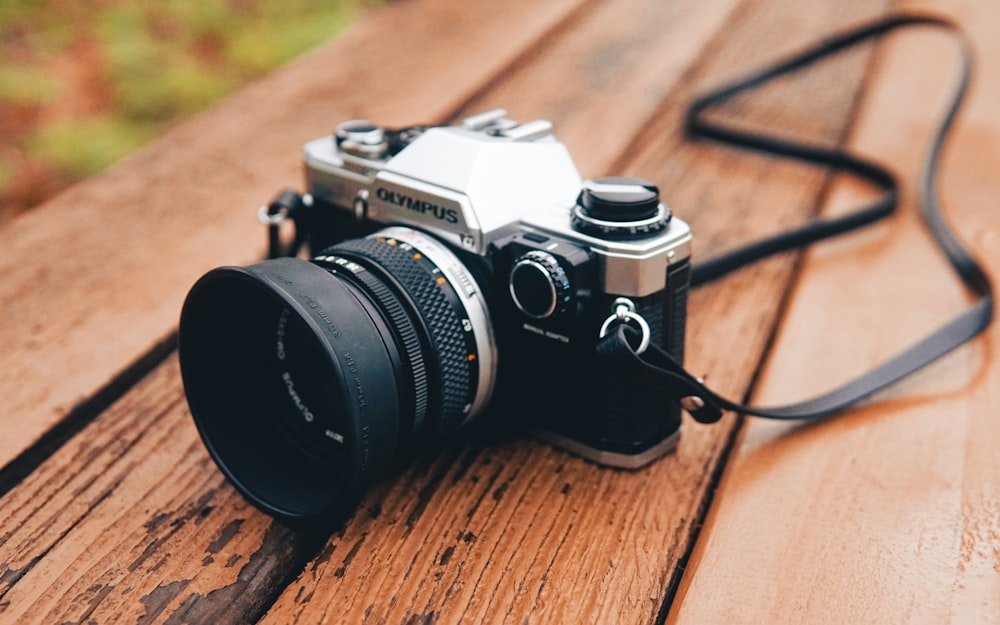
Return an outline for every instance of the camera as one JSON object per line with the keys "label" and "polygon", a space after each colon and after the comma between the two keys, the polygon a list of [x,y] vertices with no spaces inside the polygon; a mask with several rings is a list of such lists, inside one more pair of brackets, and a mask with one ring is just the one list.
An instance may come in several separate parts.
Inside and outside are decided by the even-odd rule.
{"label": "camera", "polygon": [[201,438],[226,477],[253,503],[270,514],[288,520],[310,520],[348,512],[372,483],[421,446],[481,418],[521,427],[558,446],[603,465],[635,469],[674,449],[680,433],[680,408],[615,375],[596,361],[595,346],[611,325],[626,323],[640,351],[650,341],[683,361],[687,293],[690,281],[691,228],[673,215],[654,184],[633,177],[581,178],[566,148],[543,119],[519,125],[497,109],[448,125],[388,128],[363,120],[348,121],[304,146],[305,192],[295,206],[294,225],[309,254],[267,259],[251,265],[213,268],[190,289],[180,314],[179,355],[185,393]]}

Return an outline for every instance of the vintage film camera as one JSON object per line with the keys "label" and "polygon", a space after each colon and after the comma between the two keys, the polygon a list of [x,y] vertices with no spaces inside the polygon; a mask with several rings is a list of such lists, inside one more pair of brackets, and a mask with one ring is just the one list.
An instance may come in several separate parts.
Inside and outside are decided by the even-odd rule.
{"label": "vintage film camera", "polygon": [[565,146],[554,138],[550,122],[514,123],[499,109],[447,126],[416,126],[393,131],[365,121],[349,121],[303,147],[307,192],[263,217],[273,225],[290,209],[299,235],[307,241],[312,258],[278,257],[245,267],[221,267],[208,272],[191,288],[181,313],[179,353],[186,395],[201,436],[222,471],[251,501],[269,513],[289,520],[322,518],[348,510],[371,483],[410,451],[483,415],[528,428],[561,447],[605,465],[635,469],[671,450],[679,437],[680,409],[623,384],[597,364],[593,351],[601,334],[618,321],[629,325],[637,343],[654,342],[682,361],[692,234],[687,224],[672,215],[653,184],[634,178],[581,179]]}

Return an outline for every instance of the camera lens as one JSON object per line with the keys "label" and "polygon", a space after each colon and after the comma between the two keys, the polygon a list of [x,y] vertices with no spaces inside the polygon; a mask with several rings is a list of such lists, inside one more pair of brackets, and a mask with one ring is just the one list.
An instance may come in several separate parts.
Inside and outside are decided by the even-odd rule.
{"label": "camera lens", "polygon": [[221,470],[248,499],[268,513],[290,520],[307,520],[334,515],[350,509],[367,486],[390,466],[403,450],[431,436],[453,430],[479,414],[489,401],[495,378],[495,346],[488,312],[480,289],[462,262],[444,245],[416,230],[395,227],[336,245],[309,261],[287,258],[269,260],[246,267],[223,267],[210,271],[191,288],[181,313],[179,357],[187,400],[202,439]]}

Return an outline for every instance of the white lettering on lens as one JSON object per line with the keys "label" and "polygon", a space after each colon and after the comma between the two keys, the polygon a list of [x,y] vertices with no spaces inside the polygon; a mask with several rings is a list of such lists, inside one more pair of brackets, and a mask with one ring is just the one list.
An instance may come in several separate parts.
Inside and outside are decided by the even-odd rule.
{"label": "white lettering on lens", "polygon": [[342,435],[331,430],[325,430],[325,435],[329,438],[339,443],[343,443],[344,439]]}
{"label": "white lettering on lens", "polygon": [[288,310],[283,310],[279,319],[279,323],[277,333],[277,358],[280,360],[285,360],[285,347],[284,340],[288,314]]}
{"label": "white lettering on lens", "polygon": [[367,404],[362,383],[360,377],[356,377],[355,380],[356,389],[358,394],[358,402],[359,410],[363,411],[367,409]]}
{"label": "white lettering on lens", "polygon": [[281,377],[285,382],[288,394],[290,398],[302,415],[306,422],[312,423],[315,418],[313,414],[304,403],[296,391],[291,376],[288,372],[284,372]]}
{"label": "white lettering on lens", "polygon": [[357,393],[357,398],[359,410],[364,411],[367,407],[367,403],[361,378],[357,375],[358,371],[355,360],[350,352],[344,352],[344,360],[346,363],[350,372],[355,375],[354,381]]}
{"label": "white lettering on lens", "polygon": [[321,308],[319,303],[307,292],[299,293],[299,297],[305,301],[306,305],[313,309],[317,309],[317,313],[323,322],[324,322],[334,338],[339,338],[343,335],[336,325],[332,320],[326,311]]}
{"label": "white lettering on lens", "polygon": [[370,427],[366,425],[361,428],[360,434],[361,452],[361,471],[363,472],[367,471],[369,458],[370,444]]}

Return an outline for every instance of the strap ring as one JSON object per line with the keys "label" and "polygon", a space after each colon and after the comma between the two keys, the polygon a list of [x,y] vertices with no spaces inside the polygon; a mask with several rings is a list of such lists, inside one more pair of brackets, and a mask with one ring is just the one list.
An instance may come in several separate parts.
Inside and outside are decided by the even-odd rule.
{"label": "strap ring", "polygon": [[608,317],[601,326],[599,337],[604,338],[614,323],[633,323],[638,326],[641,332],[641,337],[639,346],[635,351],[636,354],[642,354],[649,346],[651,333],[649,325],[643,317],[635,312],[635,306],[633,302],[626,298],[617,298],[613,304],[613,314]]}
{"label": "strap ring", "polygon": [[258,220],[261,224],[269,226],[278,226],[289,218],[288,211],[286,208],[282,207],[278,211],[272,213],[268,205],[262,205],[259,209],[257,213]]}

